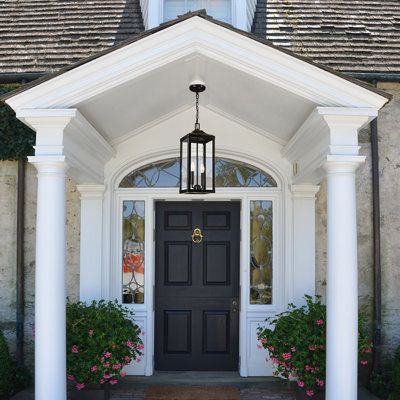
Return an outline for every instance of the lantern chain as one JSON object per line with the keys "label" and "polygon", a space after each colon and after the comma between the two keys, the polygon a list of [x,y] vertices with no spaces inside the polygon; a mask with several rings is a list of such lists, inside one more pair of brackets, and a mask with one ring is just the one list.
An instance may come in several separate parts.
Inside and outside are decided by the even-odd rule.
{"label": "lantern chain", "polygon": [[196,130],[200,129],[199,116],[199,94],[200,93],[196,92],[196,119],[195,128]]}

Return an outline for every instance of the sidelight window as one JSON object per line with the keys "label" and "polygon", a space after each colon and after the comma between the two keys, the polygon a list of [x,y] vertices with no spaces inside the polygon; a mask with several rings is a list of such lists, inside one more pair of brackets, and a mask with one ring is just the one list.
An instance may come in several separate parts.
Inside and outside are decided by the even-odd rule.
{"label": "sidelight window", "polygon": [[272,281],[273,267],[272,269],[273,259],[272,253],[273,247],[273,214],[272,201],[266,200],[254,200],[250,202],[250,304],[258,304],[263,305],[268,304],[272,304]]}
{"label": "sidelight window", "polygon": [[144,245],[145,245],[145,201],[127,200],[123,202],[122,235],[122,268],[123,282],[122,295],[123,303],[127,303],[144,304],[144,279],[145,257]]}

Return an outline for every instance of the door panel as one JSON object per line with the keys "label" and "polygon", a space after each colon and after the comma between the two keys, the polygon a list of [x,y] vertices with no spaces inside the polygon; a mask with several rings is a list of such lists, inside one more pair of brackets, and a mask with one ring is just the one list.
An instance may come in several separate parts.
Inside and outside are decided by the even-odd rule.
{"label": "door panel", "polygon": [[[236,202],[191,202],[160,202],[156,204],[156,231],[155,340],[155,367],[159,370],[238,370],[238,346],[239,314],[237,306],[232,306],[232,302],[237,300],[239,295],[240,235],[240,204]],[[204,236],[199,244],[191,241],[194,228],[199,228]]]}

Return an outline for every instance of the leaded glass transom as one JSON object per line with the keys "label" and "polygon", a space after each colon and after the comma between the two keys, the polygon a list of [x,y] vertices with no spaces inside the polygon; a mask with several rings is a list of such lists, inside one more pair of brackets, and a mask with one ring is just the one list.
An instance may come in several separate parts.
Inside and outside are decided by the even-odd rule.
{"label": "leaded glass transom", "polygon": [[[273,177],[260,169],[254,166],[239,161],[223,158],[216,158],[216,167],[215,171],[216,183],[216,187],[277,187],[277,183]],[[166,187],[179,187],[179,158],[174,158],[149,164],[133,171],[124,177],[119,186],[121,188],[143,188]]]}

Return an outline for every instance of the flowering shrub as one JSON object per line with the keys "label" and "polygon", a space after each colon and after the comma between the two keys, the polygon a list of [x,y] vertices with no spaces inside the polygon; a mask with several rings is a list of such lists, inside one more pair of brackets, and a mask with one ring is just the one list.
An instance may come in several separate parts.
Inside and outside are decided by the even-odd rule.
{"label": "flowering shrub", "polygon": [[98,302],[92,302],[89,306],[81,302],[67,304],[67,379],[73,382],[76,389],[81,390],[88,384],[106,384],[115,385],[126,374],[121,369],[135,359],[138,363],[143,352],[144,347],[140,337],[141,333],[140,329],[131,319],[133,313],[115,302],[106,302],[102,300]]}
{"label": "flowering shrub", "polygon": [[[273,330],[266,328],[258,327],[259,347],[268,350],[270,358],[275,367],[274,375],[279,375],[287,379],[291,377],[297,381],[297,385],[304,390],[307,396],[312,397],[325,386],[325,355],[326,333],[326,306],[321,304],[320,297],[313,298],[305,295],[306,305],[299,307],[289,303],[288,311],[280,314],[274,319],[269,318],[266,320],[275,326]],[[372,344],[368,340],[362,328],[363,324],[360,319],[359,326],[359,348],[360,364],[365,365],[369,363],[368,356],[372,351]]]}

